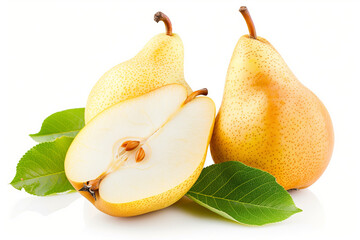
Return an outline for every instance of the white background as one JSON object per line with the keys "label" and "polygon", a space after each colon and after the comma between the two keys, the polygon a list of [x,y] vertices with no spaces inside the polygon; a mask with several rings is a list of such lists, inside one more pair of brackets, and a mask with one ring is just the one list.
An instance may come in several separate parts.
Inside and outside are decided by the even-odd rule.
{"label": "white background", "polygon": [[[151,1],[40,1],[17,1],[1,2],[0,10],[1,38],[0,93],[1,135],[1,175],[0,234],[12,239],[19,237],[30,239],[76,239],[76,237],[90,239],[179,239],[315,239],[333,237],[345,239],[359,239],[360,212],[359,173],[360,168],[359,113],[360,94],[359,61],[359,12],[360,4],[353,1]],[[267,38],[281,54],[300,81],[314,92],[326,105],[332,118],[335,131],[335,148],[329,167],[320,179],[308,189],[290,193],[296,203],[303,211],[282,222],[261,227],[249,227],[226,220],[186,199],[182,200],[169,208],[153,213],[131,218],[114,218],[100,212],[77,194],[47,197],[36,197],[14,189],[9,183],[15,175],[16,164],[23,154],[35,144],[26,134],[38,132],[44,118],[57,111],[83,106],[92,87],[105,71],[117,64],[134,56],[152,36],[164,31],[164,25],[153,22],[153,14],[160,9],[171,18],[174,31],[181,36],[185,47],[185,76],[188,83],[195,89],[207,87],[218,108],[220,106],[227,68],[235,45],[240,36],[247,33],[247,26],[238,10],[241,5],[247,5],[255,23],[258,35]],[[209,154],[205,165],[213,164]]]}

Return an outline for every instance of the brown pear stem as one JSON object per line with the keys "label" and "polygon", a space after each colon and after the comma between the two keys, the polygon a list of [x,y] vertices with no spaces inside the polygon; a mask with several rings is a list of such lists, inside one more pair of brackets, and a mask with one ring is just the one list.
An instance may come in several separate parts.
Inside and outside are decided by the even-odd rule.
{"label": "brown pear stem", "polygon": [[172,33],[172,25],[170,20],[167,15],[166,15],[163,13],[159,11],[160,12],[157,12],[154,16],[154,20],[158,23],[159,21],[163,21],[165,25],[166,29],[166,34],[170,36],[174,35]]}
{"label": "brown pear stem", "polygon": [[184,104],[185,104],[193,100],[196,96],[201,95],[207,96],[206,95],[208,94],[208,90],[205,88],[198,90],[190,94],[184,102]]}
{"label": "brown pear stem", "polygon": [[250,38],[256,39],[257,37],[255,27],[249,12],[246,6],[242,6],[239,11],[243,16],[245,20],[248,27],[249,33]]}

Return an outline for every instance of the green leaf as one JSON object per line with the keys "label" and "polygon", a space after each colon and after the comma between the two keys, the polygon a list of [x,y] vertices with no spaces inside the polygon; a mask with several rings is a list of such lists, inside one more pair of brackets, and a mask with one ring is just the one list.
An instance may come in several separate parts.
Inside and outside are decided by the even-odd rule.
{"label": "green leaf", "polygon": [[19,190],[24,188],[26,192],[34,195],[43,196],[51,194],[65,192],[70,190],[74,190],[72,186],[66,178],[64,170],[64,162],[67,151],[73,139],[69,137],[62,137],[52,142],[41,143],[32,148],[22,157],[17,166],[15,177],[10,184],[15,188]]}
{"label": "green leaf", "polygon": [[75,137],[79,130],[83,128],[85,123],[84,120],[84,108],[77,108],[75,109],[71,109],[58,112],[55,113],[46,118],[43,123],[41,129],[38,133],[29,135],[37,142],[49,142],[54,140],[62,136]]}
{"label": "green leaf", "polygon": [[302,210],[296,207],[291,197],[285,189],[277,183],[272,175],[264,171],[254,168],[249,167],[239,162],[232,161],[211,165],[203,170],[197,181],[186,195],[199,204],[224,217],[244,224],[253,225],[262,225],[281,221]]}

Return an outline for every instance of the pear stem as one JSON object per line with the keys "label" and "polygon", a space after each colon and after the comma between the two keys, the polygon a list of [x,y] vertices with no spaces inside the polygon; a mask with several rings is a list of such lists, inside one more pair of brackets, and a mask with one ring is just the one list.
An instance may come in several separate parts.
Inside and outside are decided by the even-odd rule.
{"label": "pear stem", "polygon": [[205,97],[208,93],[208,90],[205,88],[198,90],[190,94],[184,102],[184,104],[185,104],[191,101],[196,97],[199,95],[205,95]]}
{"label": "pear stem", "polygon": [[257,37],[255,27],[249,12],[246,6],[242,6],[239,10],[240,12],[243,16],[245,20],[248,27],[249,33],[250,38],[256,39]]}
{"label": "pear stem", "polygon": [[172,30],[172,25],[170,20],[167,15],[166,15],[163,13],[159,11],[160,12],[157,12],[154,16],[154,22],[155,20],[158,24],[159,21],[163,21],[165,25],[166,29],[166,34],[170,36],[171,36],[173,35]]}

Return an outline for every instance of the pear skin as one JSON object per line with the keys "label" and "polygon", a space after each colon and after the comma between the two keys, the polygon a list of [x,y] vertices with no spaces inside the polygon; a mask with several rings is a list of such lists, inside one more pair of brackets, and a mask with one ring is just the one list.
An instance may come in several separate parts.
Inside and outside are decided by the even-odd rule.
{"label": "pear skin", "polygon": [[88,98],[85,110],[85,122],[87,123],[98,114],[109,107],[117,103],[146,93],[165,85],[176,83],[181,84],[186,87],[189,95],[192,91],[184,78],[184,50],[182,41],[178,35],[172,32],[172,28],[170,20],[165,14],[159,12],[155,14],[154,20],[157,22],[164,21],[166,28],[166,33],[162,33],[157,35],[152,38],[136,56],[129,60],[119,64],[111,69],[103,75],[93,88]]}
{"label": "pear skin", "polygon": [[286,189],[298,189],[305,188],[313,184],[324,172],[331,158],[334,142],[333,126],[328,112],[323,104],[311,91],[298,81],[281,56],[269,42],[263,38],[257,36],[253,22],[245,6],[240,9],[246,21],[250,34],[241,37],[236,46],[228,69],[222,104],[216,118],[214,130],[210,146],[212,156],[215,163],[227,161],[239,161],[247,165],[264,170],[275,176],[278,183]]}

